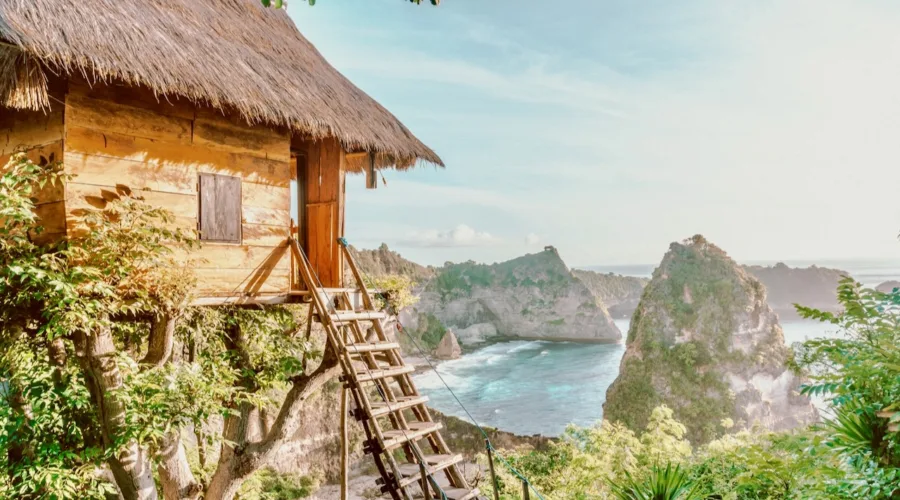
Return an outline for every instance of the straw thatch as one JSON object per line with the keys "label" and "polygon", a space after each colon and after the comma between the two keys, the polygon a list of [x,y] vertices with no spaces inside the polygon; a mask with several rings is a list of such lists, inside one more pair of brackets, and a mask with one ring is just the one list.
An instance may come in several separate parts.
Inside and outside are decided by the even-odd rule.
{"label": "straw thatch", "polygon": [[161,95],[178,95],[228,111],[237,111],[249,122],[289,127],[298,133],[315,138],[338,137],[349,151],[377,151],[381,163],[406,168],[420,160],[442,165],[440,158],[415,137],[398,119],[335,70],[301,34],[283,10],[267,9],[257,0],[0,0],[0,106],[37,109],[48,106],[47,78],[44,70],[66,74],[77,73],[99,81],[117,81],[146,86]]}

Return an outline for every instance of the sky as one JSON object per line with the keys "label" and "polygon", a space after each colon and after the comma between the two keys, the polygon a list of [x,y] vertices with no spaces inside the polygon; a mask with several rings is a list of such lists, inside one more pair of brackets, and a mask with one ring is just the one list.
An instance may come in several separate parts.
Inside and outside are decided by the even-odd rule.
{"label": "sky", "polygon": [[623,2],[612,0],[443,0],[438,8],[399,0],[319,0],[314,7],[294,0],[287,10],[302,32],[337,69],[392,112],[444,159],[446,169],[424,166],[408,172],[384,171],[385,185],[366,191],[363,176],[348,177],[346,237],[358,247],[371,248],[383,242],[416,262],[439,265],[447,261],[497,262],[554,245],[570,266],[658,263],[670,243],[700,233],[740,261],[867,259],[900,259],[900,3],[889,1],[753,1],[703,0]]}

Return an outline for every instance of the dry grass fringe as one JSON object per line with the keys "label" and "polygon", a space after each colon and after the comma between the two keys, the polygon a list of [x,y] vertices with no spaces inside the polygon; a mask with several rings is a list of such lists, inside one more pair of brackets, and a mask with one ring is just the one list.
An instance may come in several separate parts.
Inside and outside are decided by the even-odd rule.
{"label": "dry grass fringe", "polygon": [[107,0],[0,0],[0,104],[20,108],[42,109],[48,107],[46,70],[67,74],[82,74],[92,81],[115,82],[147,86],[159,95],[182,96],[227,112],[237,112],[250,123],[286,127],[311,138],[337,137],[349,151],[377,151],[379,164],[406,170],[420,160],[441,166],[443,162],[432,150],[416,138],[397,118],[334,69],[300,33],[284,11],[262,7],[258,0],[147,0],[133,1]]}

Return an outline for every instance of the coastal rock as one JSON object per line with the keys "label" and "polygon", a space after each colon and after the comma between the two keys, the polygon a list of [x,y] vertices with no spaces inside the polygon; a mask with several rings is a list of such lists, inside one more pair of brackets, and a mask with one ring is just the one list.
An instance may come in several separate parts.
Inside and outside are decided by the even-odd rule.
{"label": "coastal rock", "polygon": [[447,330],[434,352],[434,357],[443,360],[451,360],[460,358],[462,351],[455,335],[452,330]]}
{"label": "coastal rock", "polygon": [[875,290],[885,293],[892,293],[896,289],[900,289],[900,281],[891,280],[882,283],[877,286]]}
{"label": "coastal rock", "polygon": [[784,366],[790,354],[776,315],[767,304],[765,287],[718,248],[699,235],[682,243],[673,243],[647,286],[630,326],[626,349],[617,378],[608,390],[604,410],[604,419],[622,422],[634,430],[643,429],[653,408],[664,403],[674,410],[676,418],[687,426],[689,439],[702,444],[724,431],[720,424],[723,419],[732,418],[738,430],[757,423],[771,430],[789,429],[814,421],[818,414],[809,399],[799,394],[800,380]]}
{"label": "coastal rock", "polygon": [[490,323],[478,323],[458,330],[457,335],[458,340],[464,344],[476,344],[485,342],[488,338],[496,337],[498,334],[496,327]]}
{"label": "coastal rock", "polygon": [[649,281],[645,278],[619,275],[611,273],[602,273],[586,270],[572,270],[573,275],[585,283],[597,300],[599,305],[606,308],[610,315],[615,319],[626,319],[631,317],[639,302],[644,288]]}
{"label": "coastal rock", "polygon": [[574,277],[553,247],[548,250],[492,265],[474,263],[446,264],[419,294],[419,302],[413,307],[420,319],[435,318],[445,326],[456,330],[463,344],[487,341],[493,338],[517,338],[606,342],[620,340],[621,334],[606,310],[600,306],[591,292],[582,281]]}
{"label": "coastal rock", "polygon": [[779,263],[774,266],[745,266],[744,269],[759,280],[765,287],[767,291],[768,304],[782,320],[799,318],[794,304],[831,312],[837,312],[842,310],[837,298],[837,287],[840,280],[849,274],[846,271],[824,267],[812,266],[805,268],[792,268],[783,263]]}

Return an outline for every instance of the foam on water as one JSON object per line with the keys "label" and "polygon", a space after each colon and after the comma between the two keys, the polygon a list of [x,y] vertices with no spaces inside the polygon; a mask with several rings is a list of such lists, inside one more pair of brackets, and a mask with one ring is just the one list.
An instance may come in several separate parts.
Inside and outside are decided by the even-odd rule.
{"label": "foam on water", "polygon": [[[607,389],[618,374],[619,364],[625,349],[624,343],[606,344],[580,344],[568,342],[530,341],[513,341],[491,345],[457,359],[441,363],[438,367],[440,374],[479,423],[522,435],[541,434],[551,436],[559,435],[569,423],[587,427],[602,419],[602,408]],[[429,371],[414,376],[418,388],[431,399],[431,405],[444,413],[466,419],[466,415],[434,372]],[[838,335],[833,327],[812,321],[791,321],[782,324],[787,344],[817,337]],[[629,320],[615,320],[616,324],[626,337]]]}

